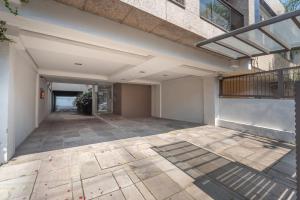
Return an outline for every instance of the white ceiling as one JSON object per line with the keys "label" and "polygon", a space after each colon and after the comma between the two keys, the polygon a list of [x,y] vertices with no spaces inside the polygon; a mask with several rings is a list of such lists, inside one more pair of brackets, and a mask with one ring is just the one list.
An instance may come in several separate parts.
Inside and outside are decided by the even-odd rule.
{"label": "white ceiling", "polygon": [[160,72],[156,74],[154,74],[145,78],[146,79],[148,80],[159,81],[159,82],[167,80],[175,79],[187,76],[186,74],[182,74],[170,71],[162,71],[164,72]]}
{"label": "white ceiling", "polygon": [[[31,55],[34,59],[39,67],[42,69],[54,70],[58,70],[70,72],[83,73],[90,73],[100,75],[110,75],[117,71],[123,69],[121,68],[127,67],[125,63],[116,62],[112,61],[108,61],[107,59],[102,59],[99,55],[99,58],[89,58],[78,55],[73,55],[42,50],[36,49],[31,49],[27,49]],[[81,66],[74,64],[77,63],[83,64]]]}
{"label": "white ceiling", "polygon": [[[136,54],[128,52],[96,46],[86,44],[30,32],[22,31],[20,38],[22,43],[37,65],[42,75],[52,81],[59,82],[89,83],[90,84],[102,82],[133,82],[137,79],[141,83],[149,84],[182,77],[191,75],[198,76],[206,75],[210,73],[215,73],[212,71],[202,70],[196,67],[190,66],[186,66],[172,59],[143,54]],[[76,64],[74,63],[80,63],[80,65]]]}

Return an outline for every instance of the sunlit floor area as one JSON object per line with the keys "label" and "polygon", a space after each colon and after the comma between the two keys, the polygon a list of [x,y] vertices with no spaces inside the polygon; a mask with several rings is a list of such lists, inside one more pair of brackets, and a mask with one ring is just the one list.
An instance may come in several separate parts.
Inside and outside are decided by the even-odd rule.
{"label": "sunlit floor area", "polygon": [[0,167],[0,199],[88,199],[111,200],[158,200],[171,199],[175,200],[232,199],[296,199],[296,167],[294,146],[236,131],[223,128],[171,120],[151,118],[127,119],[119,116],[109,115],[102,115],[98,117],[77,115],[76,113],[61,113],[52,113],[35,132],[31,134],[17,150],[16,155],[9,163]]}

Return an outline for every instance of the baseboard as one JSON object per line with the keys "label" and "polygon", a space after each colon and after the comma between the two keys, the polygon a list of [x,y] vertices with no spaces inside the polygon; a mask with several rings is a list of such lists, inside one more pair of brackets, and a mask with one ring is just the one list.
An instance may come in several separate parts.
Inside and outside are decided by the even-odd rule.
{"label": "baseboard", "polygon": [[222,127],[240,131],[244,131],[248,133],[276,140],[281,141],[292,144],[295,144],[295,133],[287,131],[284,131],[266,128],[265,127],[261,127],[245,124],[238,123],[219,119],[216,120],[216,125]]}

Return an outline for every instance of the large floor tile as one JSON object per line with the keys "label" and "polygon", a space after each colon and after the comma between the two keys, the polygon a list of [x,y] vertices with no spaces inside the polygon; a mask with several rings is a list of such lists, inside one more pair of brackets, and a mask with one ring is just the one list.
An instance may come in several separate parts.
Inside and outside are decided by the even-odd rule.
{"label": "large floor tile", "polygon": [[119,187],[116,181],[111,173],[108,173],[100,175],[94,177],[83,180],[83,189],[85,193],[86,198],[88,199],[92,199],[100,196],[106,194],[110,193],[119,189]]}
{"label": "large floor tile", "polygon": [[164,199],[173,195],[181,190],[180,186],[170,178],[170,177],[163,173],[157,176],[155,176],[144,181],[143,182],[145,185],[155,197],[159,200],[160,200]]}

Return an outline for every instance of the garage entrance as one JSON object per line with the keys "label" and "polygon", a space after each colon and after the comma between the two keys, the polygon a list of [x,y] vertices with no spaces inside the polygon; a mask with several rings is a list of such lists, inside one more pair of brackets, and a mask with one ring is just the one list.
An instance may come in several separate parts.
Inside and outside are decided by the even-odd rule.
{"label": "garage entrance", "polygon": [[78,91],[53,91],[53,100],[52,111],[55,112],[75,112],[77,109],[74,103],[75,100],[78,95],[82,94],[82,92]]}

